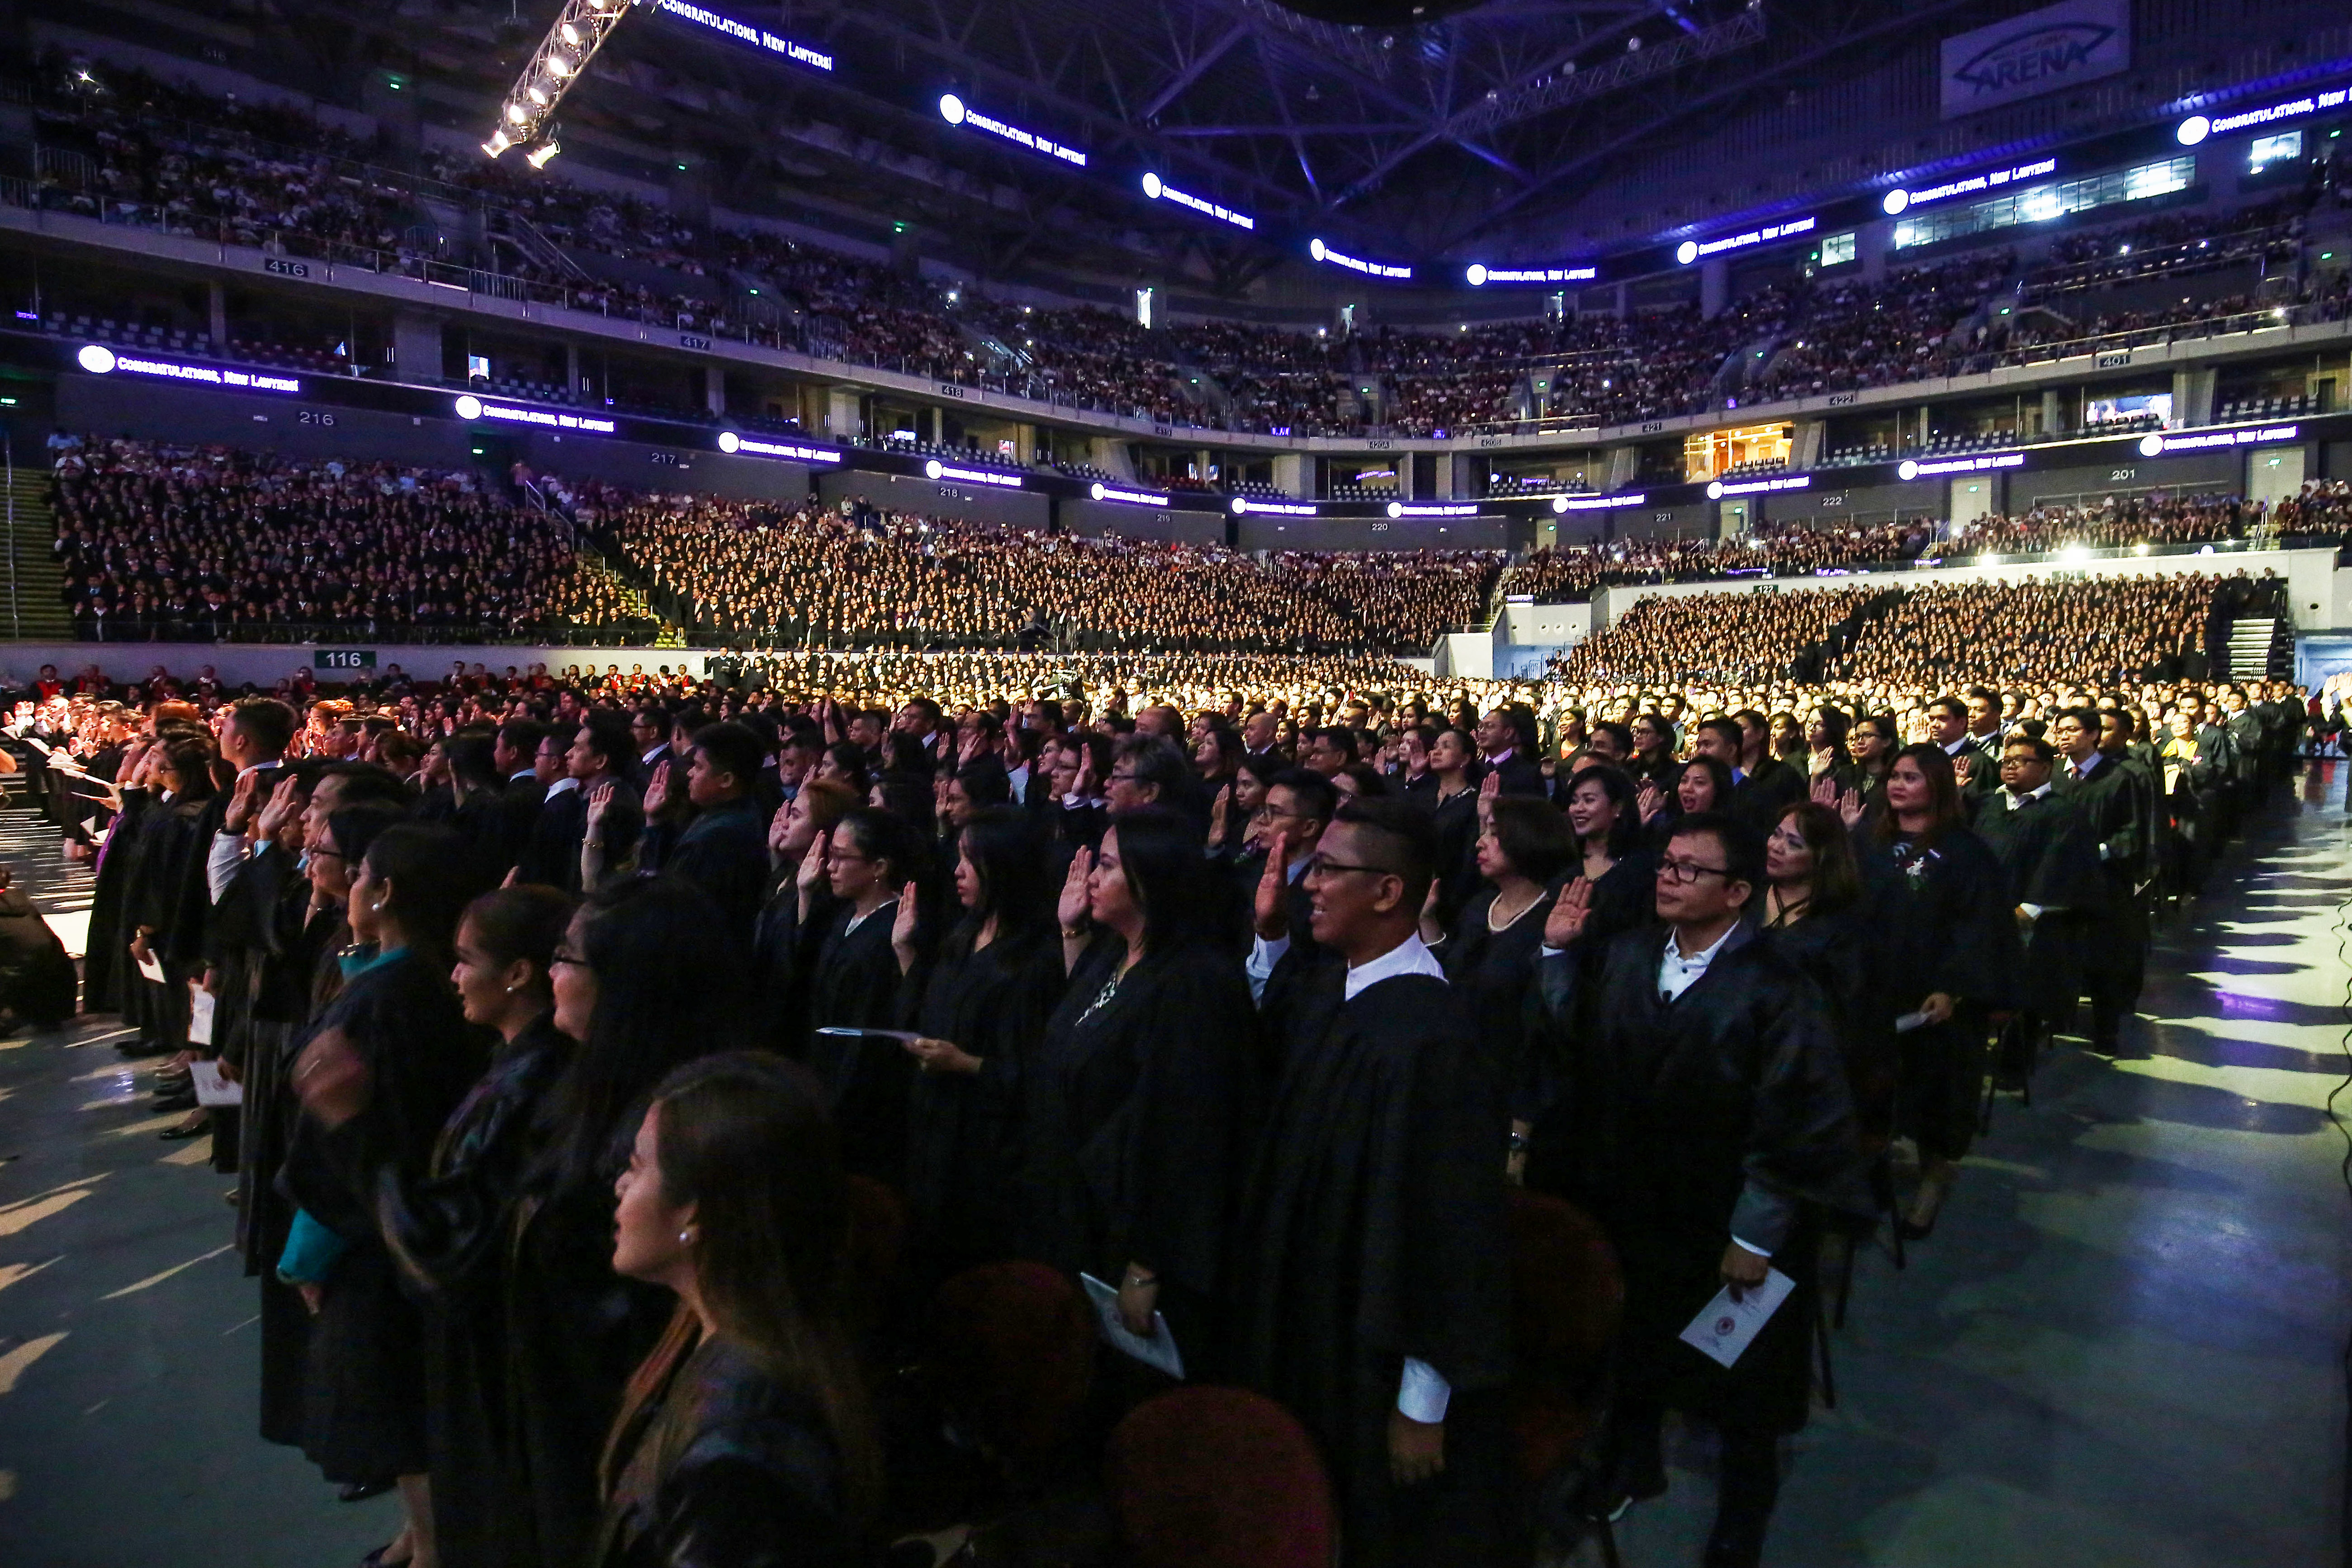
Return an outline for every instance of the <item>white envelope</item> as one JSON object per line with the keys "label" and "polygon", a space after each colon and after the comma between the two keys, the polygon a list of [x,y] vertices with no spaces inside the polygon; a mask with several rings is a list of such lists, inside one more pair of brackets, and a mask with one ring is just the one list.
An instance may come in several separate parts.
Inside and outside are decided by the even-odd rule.
{"label": "white envelope", "polygon": [[1129,1330],[1118,1310],[1118,1289],[1098,1279],[1082,1272],[1079,1279],[1097,1310],[1104,1339],[1117,1350],[1181,1382],[1185,1377],[1181,1358],[1163,1315],[1155,1310],[1153,1320],[1155,1333],[1149,1339],[1139,1336]]}
{"label": "white envelope", "polygon": [[1678,1337],[1725,1367],[1731,1367],[1794,1289],[1794,1279],[1778,1270],[1769,1268],[1763,1284],[1748,1288],[1735,1300],[1727,1286],[1717,1292]]}

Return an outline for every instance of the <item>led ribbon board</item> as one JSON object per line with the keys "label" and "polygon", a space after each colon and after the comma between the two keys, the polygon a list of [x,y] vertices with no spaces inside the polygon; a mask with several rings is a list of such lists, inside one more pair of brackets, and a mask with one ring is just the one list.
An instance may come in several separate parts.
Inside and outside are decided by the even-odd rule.
{"label": "led ribbon board", "polygon": [[680,0],[653,0],[657,10],[763,50],[782,56],[802,65],[830,72],[835,68],[834,58],[761,27],[757,27]]}
{"label": "led ribbon board", "polygon": [[797,444],[769,441],[743,436],[729,431],[720,433],[717,439],[717,446],[721,452],[811,463],[841,463],[845,456],[838,451]]}
{"label": "led ribbon board", "polygon": [[1092,500],[1139,506],[1166,507],[1170,502],[1170,496],[1127,489],[1095,482],[1089,486],[1088,495]]}
{"label": "led ribbon board", "polygon": [[212,367],[119,353],[106,345],[94,343],[82,346],[76,357],[81,369],[94,374],[122,374],[205,384],[234,390],[299,395],[302,384],[293,377]]}
{"label": "led ribbon board", "polygon": [[1080,167],[1087,166],[1087,154],[1041,134],[1014,126],[970,107],[956,94],[947,93],[939,100],[939,112],[949,124],[982,131],[1055,159]]}
{"label": "led ribbon board", "polygon": [[1315,260],[1346,268],[1370,277],[1393,279],[1410,279],[1413,274],[1412,267],[1376,262],[1342,254],[1329,247],[1319,237],[1310,240],[1309,254]]}
{"label": "led ribbon board", "polygon": [[2144,456],[2153,458],[2168,452],[2215,448],[2295,440],[2299,434],[2299,426],[2289,425],[2186,436],[2169,436],[2152,432],[2139,439],[2137,450]]}
{"label": "led ribbon board", "polygon": [[1311,517],[1319,515],[1318,507],[1311,503],[1282,502],[1236,496],[1230,501],[1230,510],[1236,515],[1255,513],[1266,515]]}
{"label": "led ribbon board", "polygon": [[1476,503],[1414,503],[1390,501],[1385,510],[1390,518],[1443,518],[1476,516],[1480,509]]}
{"label": "led ribbon board", "polygon": [[1898,467],[1898,476],[1905,480],[1926,477],[2019,468],[2023,466],[2026,455],[2021,451],[1953,459],[1924,460],[1906,459]]}
{"label": "led ribbon board", "polygon": [[1995,189],[2054,173],[2058,161],[2053,157],[1969,177],[1918,190],[1899,188],[1888,191],[1882,200],[1882,209],[1889,216],[1898,216],[1908,209],[1963,195]]}
{"label": "led ribbon board", "polygon": [[1147,172],[1141,178],[1141,187],[1148,199],[1166,200],[1213,219],[1247,230],[1255,230],[1255,220],[1249,216],[1169,185],[1157,174]]}
{"label": "led ribbon board", "polygon": [[1712,500],[1752,494],[1780,492],[1808,489],[1811,483],[1811,475],[1797,475],[1754,481],[1726,482],[1721,480],[1713,481],[1707,486],[1706,495]]}
{"label": "led ribbon board", "polygon": [[1532,268],[1505,268],[1489,267],[1481,263],[1472,263],[1465,269],[1465,280],[1470,287],[1482,287],[1487,284],[1542,284],[1591,281],[1598,278],[1598,266],[1553,267]]}
{"label": "led ribbon board", "polygon": [[1614,509],[1643,505],[1648,500],[1645,493],[1636,493],[1602,497],[1556,497],[1551,503],[1555,513]]}
{"label": "led ribbon board", "polygon": [[1682,241],[1675,253],[1677,263],[1685,265],[1721,253],[1760,245],[1813,231],[1817,223],[1816,216],[1804,217],[1704,242],[1690,240]]}
{"label": "led ribbon board", "polygon": [[2225,135],[2237,131],[2267,125],[2344,107],[2352,100],[2352,88],[2337,88],[2259,109],[2221,116],[2191,115],[2181,121],[2176,131],[2176,140],[2183,146],[2197,146],[2212,135]]}
{"label": "led ribbon board", "polygon": [[454,410],[461,419],[471,421],[482,419],[604,435],[614,434],[617,423],[611,419],[561,413],[551,410],[523,407],[488,402],[467,393],[455,399]]}
{"label": "led ribbon board", "polygon": [[1007,488],[1022,488],[1024,483],[1020,476],[947,465],[930,458],[925,464],[923,473],[929,479],[968,482]]}

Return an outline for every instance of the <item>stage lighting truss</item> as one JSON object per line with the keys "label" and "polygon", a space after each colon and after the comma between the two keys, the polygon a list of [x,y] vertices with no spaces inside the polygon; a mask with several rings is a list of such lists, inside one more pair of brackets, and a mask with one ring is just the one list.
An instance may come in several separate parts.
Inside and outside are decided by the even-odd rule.
{"label": "stage lighting truss", "polygon": [[500,106],[499,121],[481,148],[493,160],[512,147],[525,147],[533,167],[541,167],[557,151],[552,130],[554,115],[567,91],[580,79],[590,60],[625,17],[635,8],[631,0],[568,0]]}

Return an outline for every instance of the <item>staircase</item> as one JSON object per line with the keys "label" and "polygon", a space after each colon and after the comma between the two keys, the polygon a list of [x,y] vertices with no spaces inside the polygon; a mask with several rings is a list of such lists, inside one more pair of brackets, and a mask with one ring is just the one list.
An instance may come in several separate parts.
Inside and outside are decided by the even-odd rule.
{"label": "staircase", "polygon": [[2238,617],[2231,622],[2229,637],[2229,676],[2232,680],[2280,680],[2293,678],[2294,646],[2293,631],[2287,622],[2269,617]]}
{"label": "staircase", "polygon": [[5,575],[0,579],[5,619],[0,622],[0,636],[15,639],[67,642],[74,639],[74,625],[63,601],[64,574],[51,552],[56,531],[47,498],[48,476],[46,467],[12,466],[7,468],[5,491],[0,491],[0,531],[5,531],[7,555]]}

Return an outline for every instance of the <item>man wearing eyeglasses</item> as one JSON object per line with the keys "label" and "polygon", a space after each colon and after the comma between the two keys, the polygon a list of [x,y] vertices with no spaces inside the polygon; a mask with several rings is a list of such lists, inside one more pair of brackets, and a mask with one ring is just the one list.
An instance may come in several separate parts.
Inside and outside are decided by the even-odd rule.
{"label": "man wearing eyeglasses", "polygon": [[[1667,1407],[1719,1426],[1723,1438],[1717,1516],[1704,1561],[1713,1568],[1748,1568],[1759,1562],[1779,1483],[1775,1438],[1803,1426],[1809,1400],[1818,1208],[1871,1213],[1852,1103],[1828,1007],[1816,985],[1760,937],[1747,915],[1764,880],[1761,845],[1735,817],[1710,812],[1683,817],[1656,865],[1655,925],[1619,936],[1593,965],[1576,947],[1589,910],[1589,883],[1572,883],[1548,929],[1537,982],[1563,1079],[1558,1097],[1531,1131],[1528,1183],[1587,1205],[1609,1231],[1625,1271],[1626,1302],[1619,1346],[1617,1403],[1605,1450],[1611,1468],[1595,1510],[1609,1516],[1664,1490],[1660,1424]],[[1737,1292],[1765,1284],[1775,1268],[1797,1286],[1729,1369],[1682,1342],[1681,1332],[1725,1286]]]}
{"label": "man wearing eyeglasses", "polygon": [[1511,1368],[1504,1180],[1508,1112],[1496,1072],[1463,1005],[1415,930],[1434,868],[1435,833],[1425,814],[1403,800],[1350,801],[1322,831],[1304,870],[1312,933],[1326,956],[1265,1014],[1284,1063],[1234,1231],[1235,1351],[1241,1380],[1287,1406],[1318,1439],[1339,1500],[1349,1563],[1399,1568],[1503,1562],[1503,1387]]}
{"label": "man wearing eyeglasses", "polygon": [[1256,857],[1239,861],[1253,922],[1253,945],[1245,968],[1255,998],[1264,1003],[1279,974],[1284,982],[1321,957],[1311,929],[1311,900],[1303,880],[1307,863],[1338,804],[1338,792],[1324,775],[1307,768],[1286,770],[1273,780],[1249,830]]}

